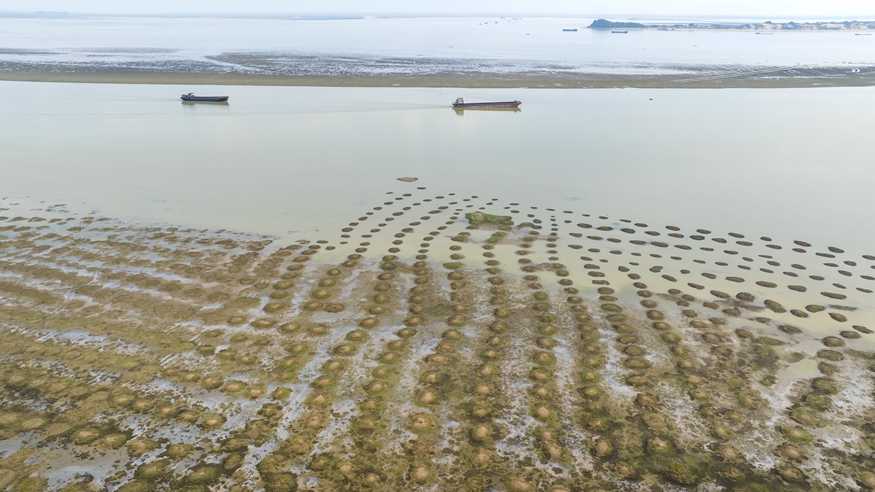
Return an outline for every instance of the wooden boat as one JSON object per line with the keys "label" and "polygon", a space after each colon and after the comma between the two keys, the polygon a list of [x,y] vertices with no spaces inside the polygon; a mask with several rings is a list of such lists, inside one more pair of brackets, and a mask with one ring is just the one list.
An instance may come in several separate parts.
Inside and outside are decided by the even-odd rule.
{"label": "wooden boat", "polygon": [[513,101],[487,102],[466,103],[463,98],[457,98],[453,104],[452,107],[457,110],[470,109],[518,109],[522,102],[517,100]]}
{"label": "wooden boat", "polygon": [[229,96],[197,96],[192,93],[188,93],[181,96],[181,100],[187,102],[206,102],[221,103],[229,101]]}

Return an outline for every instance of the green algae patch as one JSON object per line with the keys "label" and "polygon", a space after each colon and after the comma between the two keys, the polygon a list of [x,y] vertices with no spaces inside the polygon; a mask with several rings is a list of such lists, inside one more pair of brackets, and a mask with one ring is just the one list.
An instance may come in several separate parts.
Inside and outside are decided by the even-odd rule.
{"label": "green algae patch", "polygon": [[475,226],[485,225],[504,226],[513,226],[513,220],[511,216],[507,216],[487,213],[483,212],[471,212],[464,215],[470,225]]}
{"label": "green algae patch", "polygon": [[678,455],[661,457],[651,457],[653,468],[664,476],[667,480],[683,486],[695,486],[708,478],[710,474],[712,463],[707,459],[701,456],[688,453]]}

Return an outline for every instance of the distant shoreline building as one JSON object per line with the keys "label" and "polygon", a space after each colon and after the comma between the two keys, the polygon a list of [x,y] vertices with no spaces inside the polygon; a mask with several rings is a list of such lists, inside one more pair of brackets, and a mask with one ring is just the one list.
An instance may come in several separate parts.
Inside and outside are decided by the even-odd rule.
{"label": "distant shoreline building", "polygon": [[615,21],[599,18],[588,27],[595,30],[630,29],[688,30],[752,30],[787,31],[855,31],[875,30],[875,21],[808,22],[802,23],[793,21],[782,23],[767,21],[759,23],[716,23],[702,22],[680,23],[655,23],[647,24],[635,22]]}

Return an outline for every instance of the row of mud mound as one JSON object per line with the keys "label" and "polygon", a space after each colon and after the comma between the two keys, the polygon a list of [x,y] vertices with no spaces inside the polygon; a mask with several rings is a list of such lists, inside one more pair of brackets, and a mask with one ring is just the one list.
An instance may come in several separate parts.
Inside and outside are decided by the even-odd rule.
{"label": "row of mud mound", "polygon": [[410,192],[391,192],[331,237],[291,241],[227,231],[137,225],[92,214],[72,213],[63,205],[27,207],[7,199],[0,202],[0,490],[131,491],[267,490],[380,491],[875,490],[875,405],[873,401],[875,256],[795,239],[677,227],[428,190],[408,184]]}

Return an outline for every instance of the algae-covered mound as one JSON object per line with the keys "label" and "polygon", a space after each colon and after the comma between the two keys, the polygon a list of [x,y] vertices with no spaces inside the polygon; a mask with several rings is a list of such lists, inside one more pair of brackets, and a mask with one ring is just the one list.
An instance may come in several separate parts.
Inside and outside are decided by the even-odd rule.
{"label": "algae-covered mound", "polygon": [[513,222],[512,217],[486,213],[482,212],[472,212],[465,215],[466,218],[471,225],[493,225],[512,226]]}
{"label": "algae-covered mound", "polygon": [[[408,194],[391,191],[327,239],[294,238],[277,245],[261,235],[141,224],[38,209],[49,218],[28,215],[35,205],[13,206],[0,197],[0,369],[0,491],[169,491],[247,490],[254,485],[267,492],[306,490],[368,491],[423,490],[592,491],[596,490],[875,491],[875,400],[875,309],[875,256],[844,254],[840,248],[662,225],[464,195],[421,193],[425,187],[410,187]],[[57,473],[72,466],[81,474]]]}

